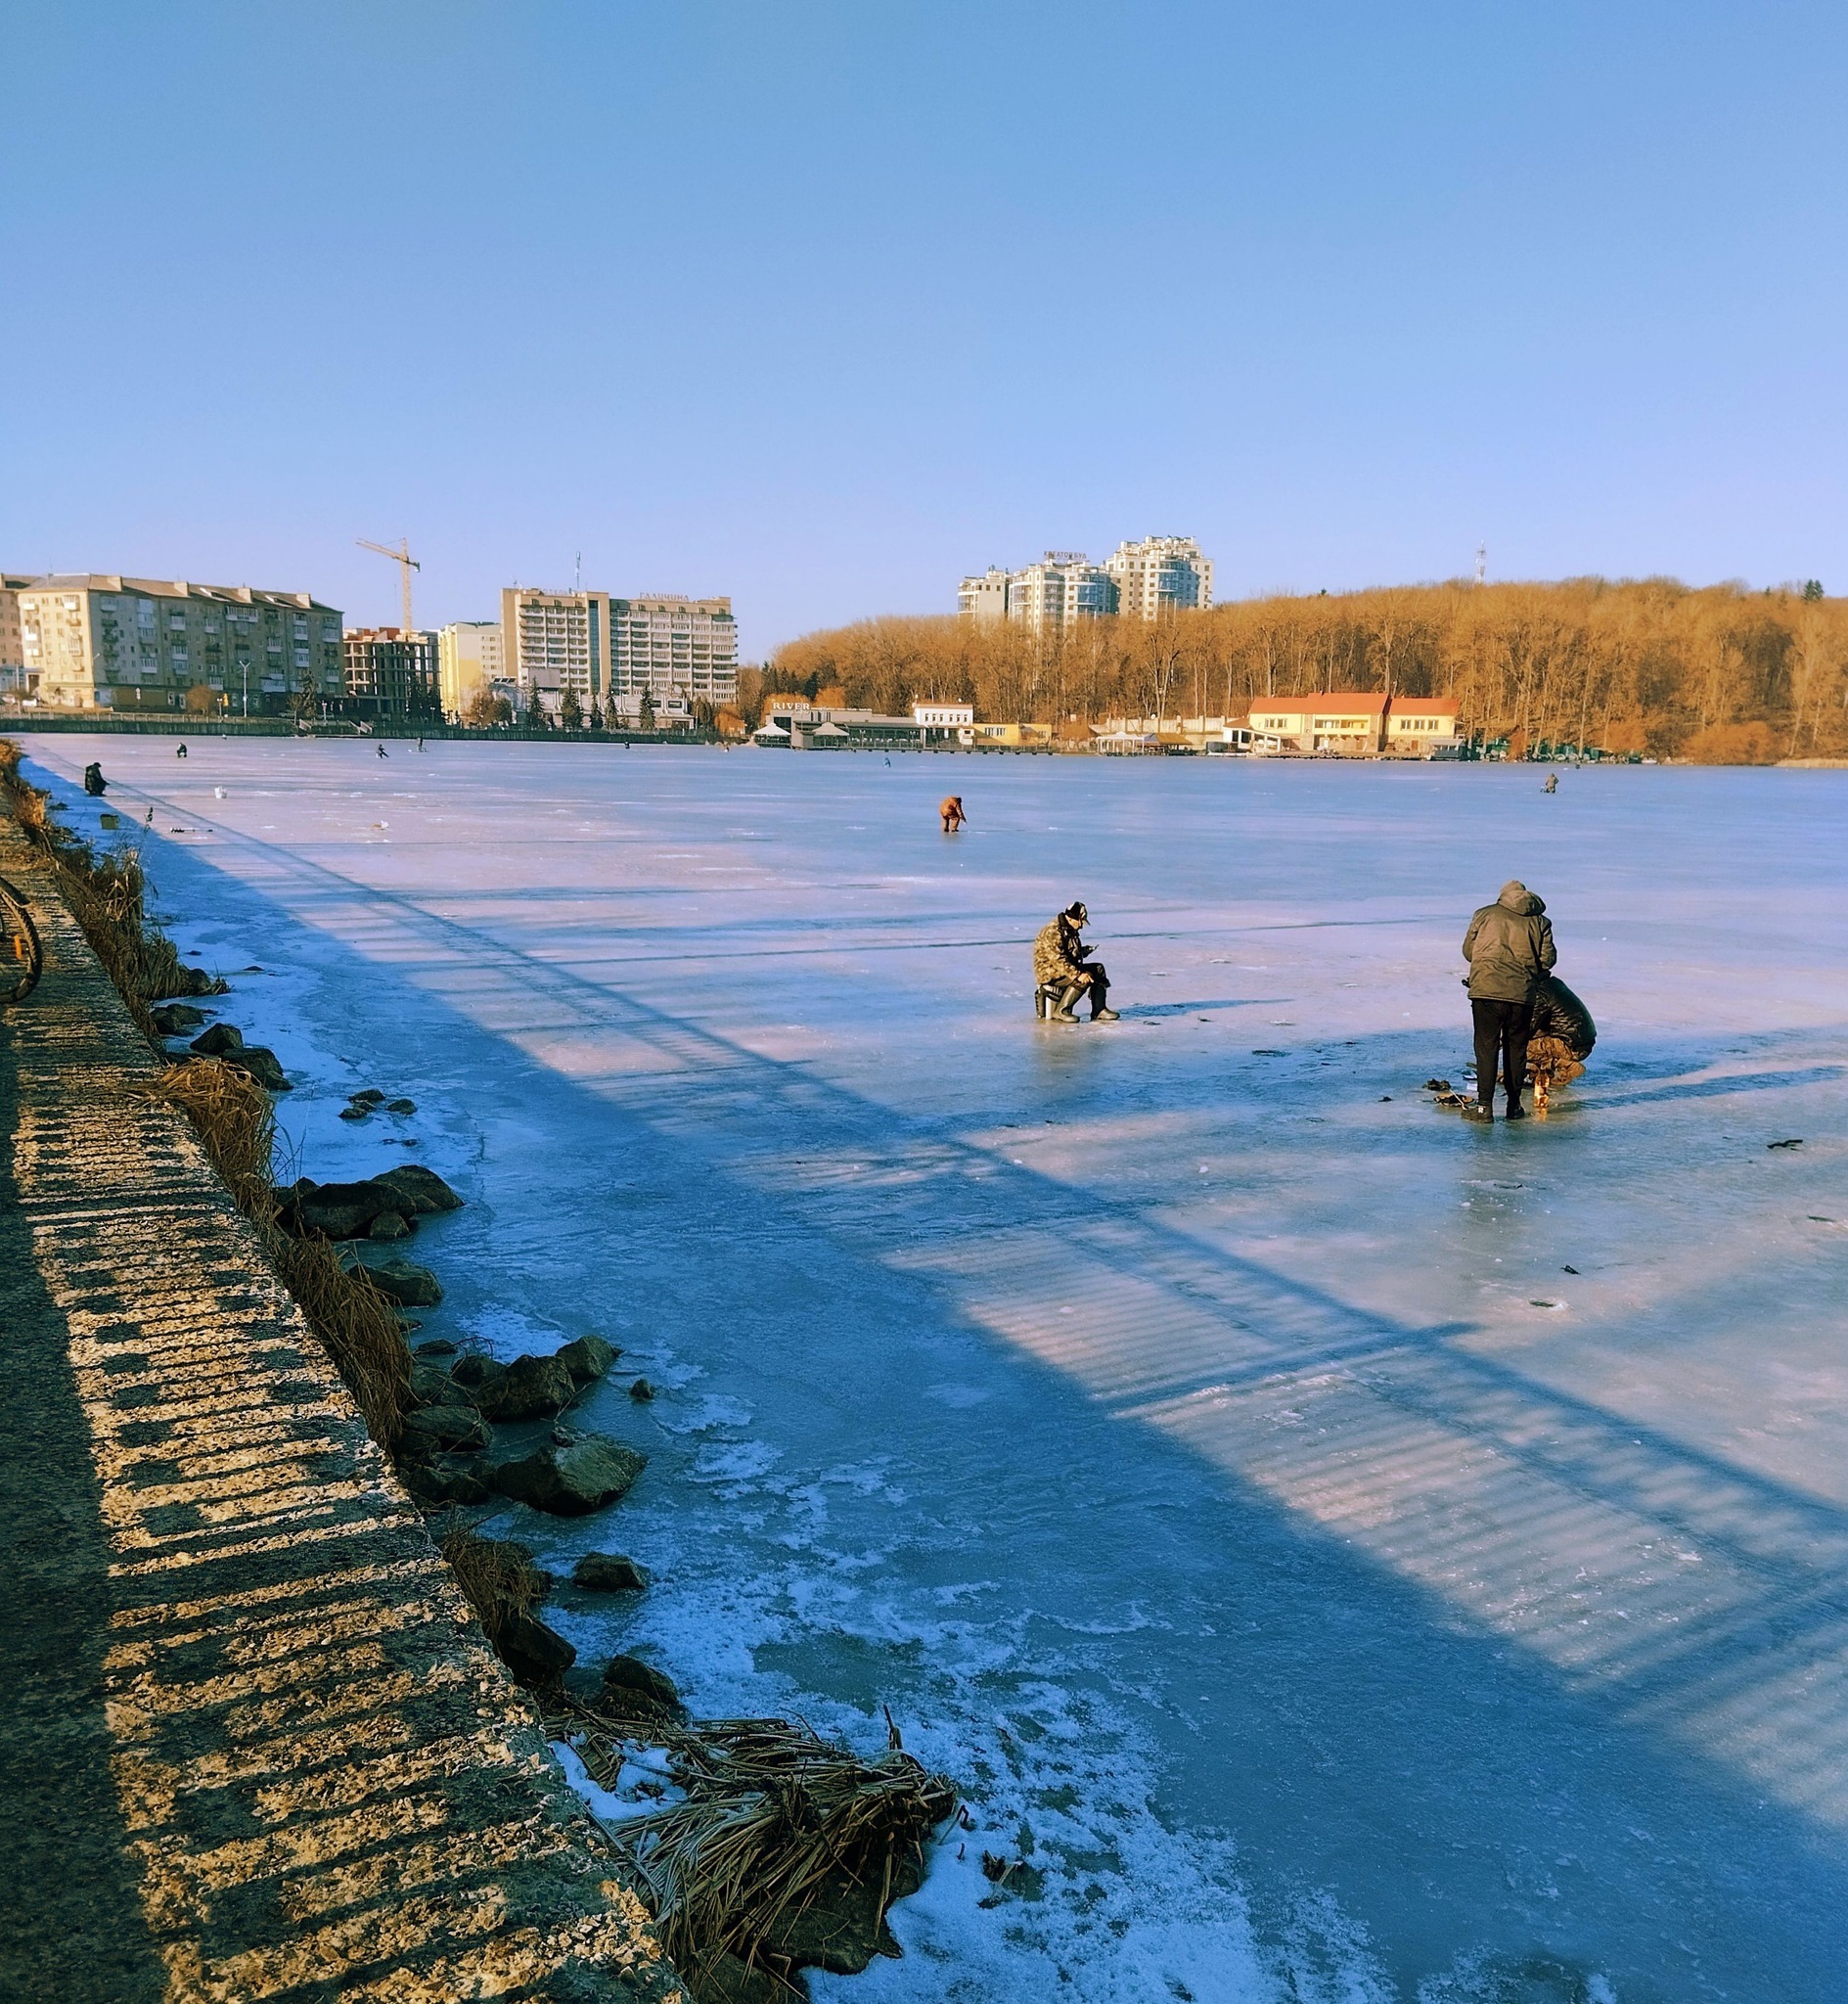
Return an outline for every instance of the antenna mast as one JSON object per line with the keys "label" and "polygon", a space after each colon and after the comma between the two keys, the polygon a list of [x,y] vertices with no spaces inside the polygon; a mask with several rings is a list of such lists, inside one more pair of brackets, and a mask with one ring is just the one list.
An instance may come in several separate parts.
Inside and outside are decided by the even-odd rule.
{"label": "antenna mast", "polygon": [[1475,583],[1479,588],[1486,582],[1486,544],[1479,544],[1476,555]]}

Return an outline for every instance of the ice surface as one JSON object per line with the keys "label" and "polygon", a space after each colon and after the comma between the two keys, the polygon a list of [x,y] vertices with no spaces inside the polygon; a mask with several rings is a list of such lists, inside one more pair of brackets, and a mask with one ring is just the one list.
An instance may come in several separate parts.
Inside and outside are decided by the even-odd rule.
{"label": "ice surface", "polygon": [[[69,782],[99,756],[127,817],[157,806],[149,868],[179,941],[233,981],[222,1011],[300,1079],[279,1117],[309,1174],[354,1175],[414,1151],[471,1199],[418,1236],[450,1294],[426,1329],[511,1354],[596,1327],[627,1351],[587,1416],[653,1457],[620,1509],[586,1525],[507,1516],[558,1571],[594,1546],[628,1550],[655,1572],[649,1595],[559,1614],[581,1650],[635,1649],[670,1666],[699,1711],[795,1711],[876,1749],[889,1703],[912,1747],[964,1784],[974,1819],[893,1921],[907,1957],[815,1989],[830,2000],[1342,2000],[1342,2004],[1848,1998],[1848,1189],[1843,1188],[1848,774],[1635,769],[1567,773],[1552,798],[1528,769],[1001,759],[953,766],[971,825],[946,840],[933,812],[951,769],[929,759],[552,747],[193,742],[31,738],[79,824],[96,818]],[[1419,1087],[1468,1057],[1457,946],[1469,911],[1515,874],[1549,899],[1565,975],[1600,1022],[1592,1070],[1547,1122],[1477,1130],[1428,1107]],[[1072,896],[1086,898],[1125,1020],[1102,1029],[1034,1024],[1027,941]],[[345,1095],[367,1084],[417,1099],[416,1116],[340,1122]],[[991,1905],[981,1848],[1028,1858],[1039,1882]]]}

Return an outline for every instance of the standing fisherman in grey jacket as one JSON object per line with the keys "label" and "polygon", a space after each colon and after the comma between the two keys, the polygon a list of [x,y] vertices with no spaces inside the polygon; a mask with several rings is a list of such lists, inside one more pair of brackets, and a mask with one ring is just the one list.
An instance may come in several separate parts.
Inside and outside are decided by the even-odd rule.
{"label": "standing fisherman in grey jacket", "polygon": [[1471,1000],[1476,1063],[1477,1106],[1465,1109],[1468,1118],[1491,1119],[1499,1060],[1506,1087],[1509,1119],[1527,1117],[1521,1103],[1536,989],[1555,964],[1556,952],[1543,901],[1517,880],[1505,885],[1496,902],[1475,911],[1461,949],[1471,970],[1465,983]]}

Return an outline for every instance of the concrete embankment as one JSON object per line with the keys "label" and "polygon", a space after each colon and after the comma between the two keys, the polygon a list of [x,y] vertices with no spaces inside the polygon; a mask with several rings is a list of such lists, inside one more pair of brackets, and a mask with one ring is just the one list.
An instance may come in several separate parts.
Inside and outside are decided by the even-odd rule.
{"label": "concrete embankment", "polygon": [[404,2004],[491,1996],[675,2001],[681,1993],[619,1864],[550,1759],[538,1718],[491,1652],[352,1401],[178,1113],[146,1097],[156,1063],[31,850],[0,823],[0,870],[31,895],[47,948],[47,974],[30,1002],[0,1013],[0,1522],[11,1563],[0,1628],[0,1848],[11,1878],[0,1942],[0,1995],[105,2004],[375,1999]]}

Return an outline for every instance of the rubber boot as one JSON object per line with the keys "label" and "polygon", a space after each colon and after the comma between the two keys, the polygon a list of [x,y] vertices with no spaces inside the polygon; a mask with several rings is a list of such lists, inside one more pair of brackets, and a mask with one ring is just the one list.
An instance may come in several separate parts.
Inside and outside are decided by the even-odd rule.
{"label": "rubber boot", "polygon": [[1054,1022],[1076,1024],[1079,1020],[1075,1013],[1075,1006],[1084,991],[1082,984],[1074,982],[1067,986],[1050,1020]]}
{"label": "rubber boot", "polygon": [[1095,1022],[1114,1022],[1120,1020],[1119,1013],[1107,1007],[1103,997],[1094,996],[1094,1001],[1091,1020]]}

